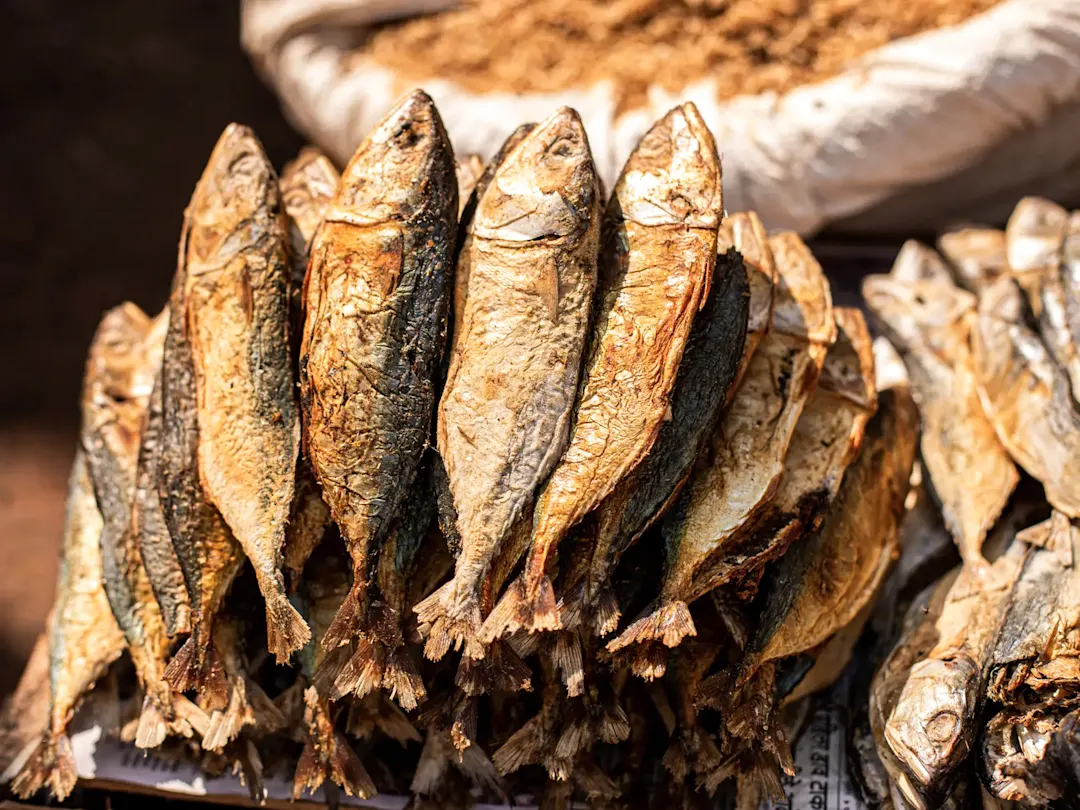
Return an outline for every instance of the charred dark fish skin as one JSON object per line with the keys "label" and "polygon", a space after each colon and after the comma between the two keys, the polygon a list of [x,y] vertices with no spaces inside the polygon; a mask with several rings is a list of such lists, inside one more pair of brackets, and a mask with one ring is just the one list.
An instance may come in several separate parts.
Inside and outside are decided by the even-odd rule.
{"label": "charred dark fish skin", "polygon": [[365,625],[372,561],[386,539],[416,473],[428,438],[435,401],[435,379],[443,349],[452,278],[457,206],[457,191],[452,150],[435,106],[427,95],[417,90],[397,105],[359,147],[342,176],[342,184],[313,242],[305,289],[307,310],[301,354],[300,377],[307,453],[334,520],[340,528],[354,562],[353,589],[339,611],[339,619],[322,640],[328,649],[350,642]]}
{"label": "charred dark fish skin", "polygon": [[713,138],[693,103],[688,102],[671,110],[646,133],[625,164],[605,215],[595,319],[567,448],[538,497],[529,554],[521,581],[510,584],[503,606],[495,608],[481,639],[521,628],[532,632],[559,628],[560,622],[548,565],[563,537],[649,454],[670,405],[670,397],[693,321],[707,298],[716,260],[717,231],[723,216],[720,161]]}
{"label": "charred dark fish skin", "polygon": [[601,636],[613,631],[620,617],[614,593],[610,593],[610,577],[622,554],[665,511],[685,482],[695,459],[699,456],[713,430],[741,362],[746,336],[749,294],[747,272],[739,255],[733,251],[718,257],[708,299],[695,319],[681,362],[671,398],[671,418],[663,422],[651,451],[599,506],[596,541],[584,588],[584,598],[595,612],[602,604],[615,607],[614,614],[604,609],[595,614],[595,632]]}
{"label": "charred dark fish skin", "polygon": [[[463,646],[471,657],[484,656],[477,638],[481,623],[480,600],[483,581],[504,540],[565,447],[587,331],[591,301],[595,286],[601,203],[599,182],[583,127],[575,112],[564,107],[534,129],[507,154],[479,199],[460,253],[455,287],[454,336],[447,382],[440,401],[437,442],[452,490],[462,544],[453,580],[415,608],[428,641],[424,654],[438,659],[452,646]],[[509,357],[518,364],[511,374]]]}
{"label": "charred dark fish skin", "polygon": [[41,741],[12,784],[13,791],[25,800],[48,784],[55,799],[62,801],[74,788],[78,774],[67,730],[83,697],[125,648],[124,637],[113,616],[102,583],[102,564],[99,540],[104,524],[96,503],[85,454],[78,449],[69,480],[62,551],[57,586],[57,600],[49,619],[49,706],[48,723]]}

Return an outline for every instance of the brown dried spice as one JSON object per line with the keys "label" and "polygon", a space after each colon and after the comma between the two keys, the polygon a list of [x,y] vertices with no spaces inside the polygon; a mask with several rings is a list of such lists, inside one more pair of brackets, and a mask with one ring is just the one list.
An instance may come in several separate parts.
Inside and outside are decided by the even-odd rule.
{"label": "brown dried spice", "polygon": [[901,4],[883,0],[550,0],[464,0],[457,9],[389,24],[376,31],[365,45],[364,55],[400,73],[403,81],[414,82],[436,77],[458,83],[471,91],[549,92],[614,79],[617,108],[631,108],[643,102],[650,84],[677,91],[704,77],[715,77],[719,98],[789,89],[836,75],[856,58],[895,39],[962,22],[994,6],[999,0],[914,0]]}

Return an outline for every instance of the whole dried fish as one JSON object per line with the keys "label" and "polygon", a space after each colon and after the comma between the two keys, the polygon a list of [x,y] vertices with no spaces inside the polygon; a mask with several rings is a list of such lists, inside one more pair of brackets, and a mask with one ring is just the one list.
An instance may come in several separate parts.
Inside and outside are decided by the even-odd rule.
{"label": "whole dried fish", "polygon": [[586,615],[591,615],[596,633],[602,636],[614,630],[620,617],[619,608],[611,583],[612,575],[624,551],[664,512],[682,486],[712,432],[744,354],[749,292],[746,271],[738,254],[732,251],[720,256],[715,267],[709,295],[691,330],[670,400],[670,415],[661,425],[650,454],[622,480],[597,509],[597,532],[589,556],[591,560],[582,587]]}
{"label": "whole dried fish", "polygon": [[[828,284],[821,269],[800,239],[791,232],[777,235],[768,241],[780,274],[772,328],[757,349],[738,392],[714,432],[708,455],[662,524],[667,556],[659,601],[606,647],[612,653],[638,643],[647,646],[637,657],[642,663],[650,658],[648,648],[658,641],[671,648],[696,631],[686,605],[736,575],[742,562],[738,548],[756,516],[774,495],[784,469],[783,460],[800,414],[813,391],[829,346],[837,336]],[[638,665],[638,673],[657,677],[663,673],[663,663]]]}
{"label": "whole dried fish", "polygon": [[329,649],[346,643],[366,628],[372,560],[385,541],[416,473],[429,433],[435,397],[435,376],[443,348],[453,263],[457,203],[452,150],[435,107],[427,95],[417,90],[397,105],[358,148],[344,172],[340,188],[313,242],[305,292],[307,306],[300,374],[307,452],[325,499],[349,549],[354,565],[353,587],[322,642]]}
{"label": "whole dried fish", "polygon": [[463,213],[471,195],[485,171],[485,165],[481,157],[476,154],[467,154],[457,159],[455,167],[456,177],[458,186],[459,216]]}
{"label": "whole dried fish", "polygon": [[1005,234],[1002,230],[983,228],[966,228],[946,233],[939,237],[937,244],[938,249],[954,268],[955,280],[968,291],[977,293],[990,284],[1000,275],[1008,272]]}
{"label": "whole dried fish", "polygon": [[985,291],[980,300],[977,324],[972,331],[972,354],[981,402],[1001,442],[1016,461],[1045,486],[1047,500],[1057,509],[1070,516],[1080,516],[1080,414],[1074,408],[1068,380],[1038,337],[1024,323],[1025,306],[1019,287],[1011,278],[1002,278]]}
{"label": "whole dried fish", "polygon": [[564,108],[531,131],[505,158],[477,203],[475,215],[460,253],[455,308],[455,326],[448,377],[439,407],[438,444],[453,495],[462,545],[453,580],[415,608],[428,641],[425,654],[438,659],[452,644],[476,658],[483,654],[475,639],[481,623],[480,593],[486,574],[508,533],[564,449],[578,379],[596,273],[600,212],[599,184],[584,130],[575,112]]}
{"label": "whole dried fish", "polygon": [[46,784],[60,802],[72,792],[77,778],[75,761],[67,730],[83,697],[124,649],[124,637],[113,616],[103,586],[102,561],[99,541],[103,528],[103,519],[96,504],[85,455],[80,448],[76,455],[69,481],[62,551],[57,588],[57,601],[50,618],[49,635],[49,706],[48,723],[41,740],[14,781],[12,788],[17,795],[27,799]]}
{"label": "whole dried fish", "polygon": [[523,628],[529,631],[557,629],[560,624],[548,565],[564,535],[600,502],[651,451],[664,418],[671,413],[670,398],[693,320],[706,301],[716,259],[716,232],[723,214],[720,163],[712,136],[692,102],[672,109],[645,134],[622,170],[606,214],[596,316],[568,446],[537,499],[532,542],[522,579],[510,585],[505,600],[489,617],[483,635],[488,639]]}
{"label": "whole dried fish", "polygon": [[998,439],[979,399],[973,357],[968,347],[975,298],[948,282],[939,280],[902,283],[892,277],[870,276],[863,281],[863,297],[890,339],[903,354],[922,420],[921,456],[935,495],[940,500],[946,523],[954,537],[964,559],[976,565],[982,564],[982,546],[986,536],[1007,502],[1019,478],[1014,464]]}
{"label": "whole dried fish", "polygon": [[154,748],[161,744],[169,732],[191,736],[193,723],[203,733],[208,719],[183,696],[174,696],[163,675],[172,645],[140,555],[138,542],[131,526],[141,430],[153,385],[153,369],[160,366],[165,320],[161,317],[152,332],[148,317],[132,303],[108,311],[96,332],[87,363],[82,404],[82,442],[97,503],[104,520],[100,540],[104,589],[114,616],[122,631],[145,697],[134,740],[138,748]]}
{"label": "whole dried fish", "polygon": [[305,644],[311,634],[286,597],[282,572],[282,544],[293,498],[299,438],[299,417],[294,393],[289,338],[289,275],[286,223],[275,173],[254,134],[244,127],[230,124],[219,140],[191,199],[184,240],[184,314],[189,330],[197,393],[199,475],[205,492],[220,512],[252,563],[267,608],[268,649],[281,663]]}

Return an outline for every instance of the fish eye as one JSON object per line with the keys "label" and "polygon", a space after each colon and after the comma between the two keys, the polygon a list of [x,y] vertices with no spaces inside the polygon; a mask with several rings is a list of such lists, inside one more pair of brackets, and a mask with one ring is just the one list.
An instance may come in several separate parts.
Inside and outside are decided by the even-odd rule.
{"label": "fish eye", "polygon": [[929,720],[925,728],[926,735],[934,743],[943,744],[953,740],[960,725],[960,720],[956,713],[951,710],[942,710]]}

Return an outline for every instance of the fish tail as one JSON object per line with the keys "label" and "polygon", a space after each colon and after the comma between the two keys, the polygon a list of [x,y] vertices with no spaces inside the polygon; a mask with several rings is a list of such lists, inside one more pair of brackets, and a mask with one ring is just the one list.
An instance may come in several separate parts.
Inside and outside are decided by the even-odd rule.
{"label": "fish tail", "polygon": [[480,643],[486,645],[503,636],[523,630],[532,633],[563,629],[550,577],[544,576],[534,594],[527,594],[525,581],[520,577],[511,584],[504,595],[483,624],[479,636]]}
{"label": "fish tail", "polygon": [[[56,761],[56,744],[51,736],[47,733],[37,745],[16,776],[12,784],[12,791],[23,800],[31,797],[44,787],[47,782],[51,783]],[[62,800],[63,796],[56,796]]]}
{"label": "fish tail", "polygon": [[55,739],[54,758],[50,780],[53,794],[58,801],[62,801],[73,791],[78,777],[76,764],[70,738],[65,734],[58,734]]}
{"label": "fish tail", "polygon": [[503,641],[495,641],[488,649],[487,655],[482,659],[472,659],[466,656],[461,659],[455,680],[456,684],[466,695],[473,697],[497,691],[506,692],[527,691],[531,690],[531,671],[511,645]]}
{"label": "fish tail", "polygon": [[551,741],[549,732],[539,714],[530,719],[517,731],[493,754],[492,759],[498,773],[503,776],[512,773],[524,766],[538,763],[544,751]]}
{"label": "fish tail", "polygon": [[182,695],[174,694],[172,700],[175,717],[171,725],[174,732],[186,737],[191,736],[192,732],[201,738],[208,730],[210,718],[200,707]]}
{"label": "fish tail", "polygon": [[351,645],[346,645],[327,652],[313,674],[311,680],[318,692],[335,701],[345,696],[348,692],[340,692],[336,689],[335,682],[348,662],[353,652]]}
{"label": "fish tail", "polygon": [[144,699],[135,734],[134,744],[137,748],[150,749],[160,746],[164,741],[168,733],[168,723],[156,700],[148,693]]}
{"label": "fish tail", "polygon": [[452,648],[456,651],[464,647],[467,657],[478,658],[484,656],[484,650],[478,639],[482,623],[478,594],[471,588],[461,586],[455,578],[415,605],[414,611],[417,615],[421,634],[425,637],[425,657],[433,661],[441,660]]}
{"label": "fish tail", "polygon": [[370,776],[352,747],[340,732],[333,731],[329,756],[329,767],[331,779],[345,790],[346,794],[368,800],[377,794],[377,790]]}
{"label": "fish tail", "polygon": [[573,697],[579,696],[583,693],[585,676],[581,640],[577,632],[570,631],[561,631],[556,634],[556,638],[551,653],[551,661],[556,670],[560,672],[562,680],[566,688],[568,696]]}
{"label": "fish tail", "polygon": [[415,709],[427,694],[416,664],[407,648],[400,646],[390,651],[387,656],[382,685],[385,690],[389,691],[390,698],[397,701],[400,706],[407,711]]}
{"label": "fish tail", "polygon": [[460,760],[464,751],[472,747],[477,735],[477,727],[478,699],[468,697],[456,707],[450,729],[450,738]]}
{"label": "fish tail", "polygon": [[381,686],[385,670],[385,648],[383,644],[370,638],[365,634],[357,637],[352,654],[341,668],[333,683],[331,694],[347,695],[351,693],[359,697],[363,697]]}
{"label": "fish tail", "polygon": [[660,605],[660,606],[631,624],[623,633],[607,644],[607,650],[613,653],[635,644],[640,644],[650,641],[659,641],[669,648],[676,647],[686,636],[696,636],[696,629],[687,604],[681,600]]}
{"label": "fish tail", "polygon": [[211,713],[207,730],[202,739],[202,748],[212,751],[220,751],[230,742],[236,738],[245,727],[252,726],[264,733],[272,733],[286,726],[287,720],[282,712],[258,685],[245,678],[241,677],[231,684],[228,704],[224,710],[217,710]]}
{"label": "fish tail", "polygon": [[266,600],[267,628],[267,650],[275,656],[278,665],[287,664],[293,652],[303,648],[311,639],[310,629],[299,613],[288,600],[282,587]]}
{"label": "fish tail", "polygon": [[598,734],[601,741],[610,744],[620,743],[628,739],[631,731],[628,715],[620,703],[616,701],[604,707],[599,719]]}
{"label": "fish tail", "polygon": [[293,781],[293,801],[299,800],[305,791],[312,795],[321,786],[325,779],[325,769],[316,761],[316,750],[312,740],[307,740],[298,760]]}
{"label": "fish tail", "polygon": [[210,629],[204,623],[196,627],[191,637],[181,646],[165,669],[163,679],[177,692],[188,692],[193,690],[205,698],[207,707],[213,708],[222,708],[228,703],[228,683],[221,661],[211,637]]}
{"label": "fish tail", "polygon": [[609,584],[605,584],[597,595],[594,601],[592,619],[594,633],[599,636],[607,636],[616,630],[621,619],[621,611],[613,587]]}
{"label": "fish tail", "polygon": [[366,593],[366,587],[358,574],[354,574],[354,582],[330,626],[323,637],[321,644],[326,652],[349,643],[356,637],[359,631],[363,600]]}
{"label": "fish tail", "polygon": [[635,676],[647,681],[652,681],[663,677],[666,671],[666,650],[656,642],[644,642],[631,651],[629,658],[629,663],[631,671]]}

